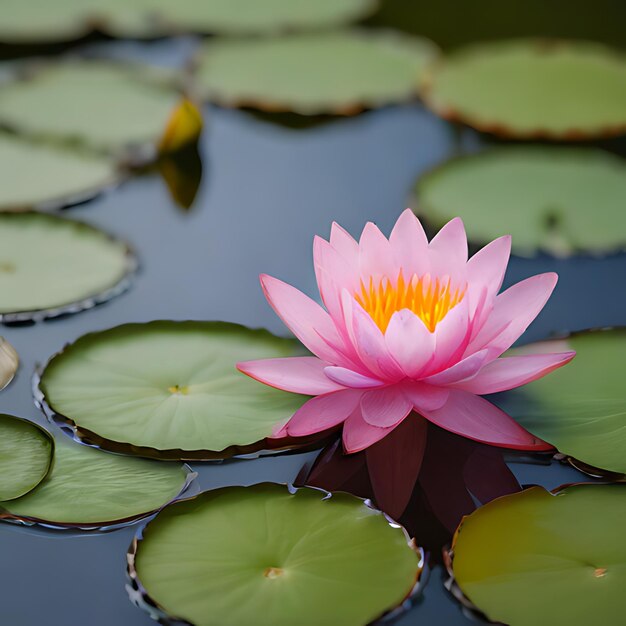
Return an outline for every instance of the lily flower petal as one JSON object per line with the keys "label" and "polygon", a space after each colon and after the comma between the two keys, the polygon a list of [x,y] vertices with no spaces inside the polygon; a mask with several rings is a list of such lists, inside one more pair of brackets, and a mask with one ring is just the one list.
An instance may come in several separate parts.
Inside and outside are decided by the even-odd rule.
{"label": "lily flower petal", "polygon": [[489,351],[484,349],[465,358],[458,362],[454,365],[432,376],[424,378],[423,382],[433,385],[445,386],[473,377],[479,372],[488,356]]}
{"label": "lily flower petal", "polygon": [[428,330],[422,320],[410,310],[404,309],[393,314],[385,334],[385,341],[391,355],[401,368],[408,378],[417,378],[422,372],[433,356],[435,348],[435,335]]}
{"label": "lily flower petal", "polygon": [[325,375],[332,381],[345,387],[361,389],[374,388],[384,386],[385,382],[366,376],[352,370],[346,368],[334,366],[329,366],[324,368]]}
{"label": "lily flower petal", "polygon": [[394,426],[384,428],[370,425],[363,419],[360,408],[352,413],[344,423],[342,439],[344,448],[347,453],[355,453],[363,450],[381,440],[395,428]]}
{"label": "lily flower petal", "polygon": [[360,278],[363,282],[367,282],[369,278],[376,275],[380,276],[395,277],[399,273],[399,268],[394,262],[389,242],[376,225],[369,221],[364,228],[359,243],[359,266]]}
{"label": "lily flower petal", "polygon": [[350,234],[337,223],[332,222],[329,245],[334,248],[346,261],[349,264],[356,267],[358,263],[359,251],[359,245]]}
{"label": "lily flower petal", "polygon": [[323,360],[333,363],[341,361],[341,354],[332,348],[330,344],[340,345],[341,341],[336,329],[328,313],[319,305],[300,291],[284,282],[267,275],[261,275],[260,280],[267,299],[274,310],[296,337],[314,354]]}
{"label": "lily flower petal", "polygon": [[451,274],[456,270],[457,272],[464,267],[468,259],[468,249],[467,238],[463,222],[458,216],[446,223],[430,242],[429,247],[429,254],[431,262],[431,273],[435,274],[444,273]]}
{"label": "lily flower petal", "polygon": [[296,437],[309,435],[326,430],[338,425],[348,418],[358,405],[363,392],[355,390],[346,389],[328,394],[316,396],[307,401],[292,417],[286,425],[286,433],[290,436]]}
{"label": "lily flower petal", "polygon": [[295,393],[309,395],[321,395],[344,389],[344,386],[328,378],[324,372],[328,364],[315,357],[287,357],[241,362],[237,364],[237,368],[243,373],[260,382],[273,387]]}
{"label": "lily flower petal", "polygon": [[454,387],[481,395],[496,393],[515,388],[533,381],[564,365],[573,359],[575,355],[575,351],[561,353],[525,355],[499,358],[486,365],[479,373],[470,380],[457,383]]}
{"label": "lily flower petal", "polygon": [[374,321],[351,295],[345,289],[342,294],[342,304],[347,331],[351,341],[352,346],[371,377],[394,382],[401,379],[404,375],[400,367],[395,361],[388,350],[383,334]]}
{"label": "lily flower petal", "polygon": [[431,422],[444,429],[467,438],[499,447],[524,450],[545,450],[552,449],[551,445],[539,439],[527,431],[507,414],[482,397],[460,390],[450,390],[448,399],[444,406],[434,411],[421,411],[422,415]]}
{"label": "lily flower petal", "polygon": [[413,405],[416,411],[420,413],[424,410],[426,411],[439,409],[445,404],[449,395],[448,388],[431,385],[420,381],[403,382],[403,392],[407,398]]}
{"label": "lily flower petal", "polygon": [[544,306],[555,288],[558,278],[554,272],[536,275],[515,284],[496,297],[492,312],[482,328],[467,348],[466,354],[487,347],[492,348],[492,358],[496,358],[510,347],[528,327],[537,316]]}
{"label": "lily flower petal", "polygon": [[413,275],[421,276],[431,272],[428,253],[428,240],[421,224],[411,209],[406,209],[399,217],[391,233],[389,240],[397,263],[402,269],[405,276],[409,277]]}
{"label": "lily flower petal", "polygon": [[[470,315],[473,321],[473,335],[477,334],[493,307],[494,300],[502,285],[510,256],[511,246],[511,236],[507,235],[493,241],[484,247],[471,257],[467,264],[467,278]],[[479,308],[479,303],[483,297],[482,293],[483,289],[487,291],[484,296],[485,303]]]}
{"label": "lily flower petal", "polygon": [[384,428],[387,427],[395,426],[407,416],[413,408],[412,404],[403,394],[393,387],[387,387],[381,389],[366,391],[361,398],[361,412],[364,420],[371,425]]}

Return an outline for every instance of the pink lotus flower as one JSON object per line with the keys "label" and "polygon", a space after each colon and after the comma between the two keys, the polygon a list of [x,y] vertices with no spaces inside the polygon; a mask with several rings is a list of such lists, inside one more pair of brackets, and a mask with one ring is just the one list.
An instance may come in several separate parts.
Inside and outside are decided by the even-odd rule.
{"label": "pink lotus flower", "polygon": [[487,444],[517,449],[548,449],[552,446],[538,439],[480,395],[512,389],[543,376],[573,359],[574,352],[502,357],[540,312],[557,284],[557,274],[546,273],[523,280],[498,295],[510,255],[510,235],[496,239],[468,260],[467,238],[461,218],[454,218],[429,243],[419,220],[408,208],[398,219],[388,240],[372,222],[366,225],[358,243],[337,224],[333,224],[329,242],[317,236],[314,242],[314,265],[324,308],[290,285],[264,274],[260,278],[267,300],[291,331],[315,356],[270,359],[238,363],[240,371],[265,384],[291,392],[313,396],[273,436],[305,436],[343,424],[343,441],[346,452],[361,451],[383,438],[414,411],[443,429]]}

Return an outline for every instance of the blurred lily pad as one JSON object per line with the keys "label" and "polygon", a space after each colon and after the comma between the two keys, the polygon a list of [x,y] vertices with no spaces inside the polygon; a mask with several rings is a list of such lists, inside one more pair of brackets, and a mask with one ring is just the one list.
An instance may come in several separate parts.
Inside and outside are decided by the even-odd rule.
{"label": "blurred lily pad", "polygon": [[3,0],[3,19],[0,23],[0,41],[14,44],[65,41],[77,39],[97,30],[114,36],[129,37],[154,37],[179,33],[183,31],[205,33],[261,33],[300,29],[313,29],[356,20],[374,11],[378,0],[315,0],[262,0],[179,0],[174,4],[168,0],[136,0],[131,3],[121,0],[56,0],[52,2],[45,0]]}
{"label": "blurred lily pad", "polygon": [[416,95],[420,76],[426,65],[438,54],[435,45],[430,41],[386,31],[379,32],[353,29],[254,39],[225,38],[206,41],[200,55],[197,78],[199,91],[207,98],[224,106],[247,106],[273,112],[292,112],[307,115],[331,113],[349,115],[365,109],[408,100]]}
{"label": "blurred lily pad", "polygon": [[540,342],[509,351],[508,356],[545,351],[559,351],[564,348],[576,350],[577,355],[570,364],[553,372],[548,376],[493,399],[498,405],[534,434],[552,444],[562,453],[592,467],[622,474],[626,472],[626,427],[626,390],[623,373],[626,350],[626,329],[615,329],[576,334],[557,345],[552,342]]}
{"label": "blurred lily pad", "polygon": [[285,486],[265,483],[249,487],[230,487],[208,492],[165,508],[145,528],[129,553],[129,571],[134,585],[129,591],[132,599],[157,617],[168,615],[196,626],[253,624],[259,622],[276,626],[335,624],[361,626],[402,604],[414,590],[422,568],[421,556],[400,526],[390,524],[383,514],[370,508],[356,497],[341,492],[332,496],[315,489],[288,490]]}
{"label": "blurred lily pad", "polygon": [[425,82],[424,97],[428,105],[438,114],[445,118],[463,122],[483,131],[518,139],[539,138],[566,140],[577,140],[619,135],[626,132],[626,60],[622,54],[596,43],[540,40],[510,40],[470,46],[451,54],[445,61],[434,67]]}
{"label": "blurred lily pad", "polygon": [[93,197],[117,181],[119,174],[113,160],[103,156],[81,152],[52,144],[35,143],[7,133],[0,133],[0,160],[4,166],[0,169],[0,210],[22,210],[32,208],[43,210],[55,209],[84,201]]}
{"label": "blurred lily pad", "polygon": [[129,324],[83,336],[51,359],[42,374],[39,384],[40,402],[51,418],[72,428],[77,438],[109,450],[158,458],[191,459],[212,459],[252,453],[274,447],[283,448],[307,441],[290,439],[267,441],[277,426],[283,424],[307,398],[262,385],[240,373],[235,366],[238,361],[295,355],[300,348],[298,342],[273,336],[266,332],[223,322],[156,321],[143,324]]}
{"label": "blurred lily pad", "polygon": [[26,212],[22,213],[0,213],[0,322],[16,322],[42,319],[89,308],[118,294],[128,286],[128,276],[134,269],[136,261],[125,244],[86,224],[45,213]]}
{"label": "blurred lily pad", "polygon": [[14,348],[5,338],[0,336],[0,391],[10,384],[14,377],[19,367],[19,356]]}
{"label": "blurred lily pad", "polygon": [[186,468],[178,464],[164,463],[110,454],[65,440],[57,442],[52,469],[47,477],[37,488],[18,499],[0,503],[0,520],[28,524],[37,524],[61,528],[102,528],[132,521],[153,513],[179,495],[191,479]]}
{"label": "blurred lily pad", "polygon": [[492,621],[517,626],[535,626],[539,624],[566,624],[573,626],[621,623],[626,609],[626,597],[623,592],[626,581],[626,546],[623,540],[623,521],[626,517],[626,485],[599,485],[588,484],[566,487],[554,495],[539,487],[495,500],[463,519],[454,539],[452,567],[455,581],[468,599]]}
{"label": "blurred lily pad", "polygon": [[0,91],[0,124],[15,132],[32,138],[59,141],[110,154],[135,163],[153,159],[173,113],[177,110],[181,95],[173,85],[171,75],[165,70],[113,62],[89,60],[72,60],[33,66],[18,77],[5,83]]}
{"label": "blurred lily pad", "polygon": [[0,500],[12,500],[26,494],[39,485],[48,473],[51,465],[54,449],[53,439],[46,431],[33,423],[10,415],[0,414]]}
{"label": "blurred lily pad", "polygon": [[505,233],[512,234],[513,250],[518,253],[527,254],[542,250],[559,256],[581,251],[599,253],[623,248],[626,243],[626,215],[623,204],[626,193],[626,167],[624,160],[602,151],[593,149],[520,146],[493,149],[449,161],[423,177],[417,184],[418,212],[437,228],[456,215],[464,218],[469,237],[476,243],[483,244]]}

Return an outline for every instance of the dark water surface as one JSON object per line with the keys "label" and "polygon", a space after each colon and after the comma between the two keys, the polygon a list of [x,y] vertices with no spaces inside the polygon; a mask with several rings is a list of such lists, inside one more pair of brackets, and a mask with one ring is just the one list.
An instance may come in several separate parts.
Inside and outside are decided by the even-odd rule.
{"label": "dark water surface", "polygon": [[[448,125],[417,105],[385,109],[296,131],[243,112],[207,108],[207,127],[201,145],[205,172],[196,202],[188,213],[175,206],[158,175],[134,179],[90,203],[64,212],[130,240],[140,257],[141,269],[130,291],[107,304],[80,314],[32,326],[4,328],[0,330],[20,353],[21,365],[17,378],[0,397],[0,410],[44,423],[31,398],[30,379],[35,365],[84,333],[132,321],[145,321],[159,318],[228,320],[285,334],[285,329],[266,303],[258,283],[259,272],[273,274],[314,296],[315,287],[311,248],[314,234],[327,235],[333,219],[357,235],[366,221],[373,220],[387,233],[404,206],[416,176],[452,154],[459,142]],[[137,526],[106,534],[72,534],[23,529],[0,523],[0,623],[12,626],[147,626],[154,622],[129,602],[125,590],[125,553]],[[525,337],[531,341],[559,331],[620,324],[626,322],[626,254],[603,259],[512,259],[506,284],[539,272],[554,270],[561,276],[555,294]],[[283,482],[293,480],[303,463],[315,455],[309,454],[211,465],[193,464],[203,489],[268,480]],[[455,626],[469,622],[441,585],[440,571],[434,571],[421,602],[397,622],[401,625]],[[513,468],[521,482],[553,486],[584,479],[577,471],[554,464],[551,468],[517,464]],[[476,145],[479,139],[469,132],[463,136],[463,145]]]}

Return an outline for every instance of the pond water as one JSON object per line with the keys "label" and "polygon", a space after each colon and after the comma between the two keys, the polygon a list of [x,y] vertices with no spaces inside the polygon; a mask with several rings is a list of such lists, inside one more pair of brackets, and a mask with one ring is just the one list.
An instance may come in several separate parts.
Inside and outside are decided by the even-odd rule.
{"label": "pond water", "polygon": [[[165,318],[226,320],[285,334],[285,329],[266,303],[257,279],[260,272],[274,275],[313,295],[315,286],[311,255],[313,235],[327,235],[334,219],[355,234],[371,219],[387,233],[404,207],[416,177],[460,149],[473,149],[484,140],[467,130],[460,137],[445,123],[416,104],[389,108],[296,130],[246,112],[206,107],[206,128],[200,147],[203,163],[202,183],[194,204],[188,211],[175,206],[158,174],[133,179],[91,202],[68,210],[64,213],[103,228],[132,242],[142,265],[130,291],[106,304],[76,315],[31,326],[3,328],[2,332],[18,351],[22,362],[17,378],[0,398],[0,410],[44,423],[32,400],[30,385],[35,365],[84,333],[128,322]],[[106,534],[49,532],[0,524],[2,622],[14,626],[50,624],[69,626],[146,626],[155,622],[129,602],[125,590],[125,553],[137,525]],[[626,274],[626,255],[615,255],[604,259],[582,258],[559,260],[543,257],[511,260],[506,284],[539,272],[557,271],[561,280],[551,300],[524,338],[537,340],[557,331],[623,324],[626,318],[626,292],[620,288]],[[284,482],[293,480],[304,463],[316,454],[305,454],[217,464],[193,464],[203,489],[268,480]],[[397,624],[460,625],[469,622],[441,584],[441,572],[432,572],[422,601],[400,619]],[[586,479],[573,469],[556,464],[548,467],[514,463],[513,468],[521,483],[551,487]],[[142,55],[168,61],[169,56],[148,48]],[[177,44],[179,53],[187,44]]]}

